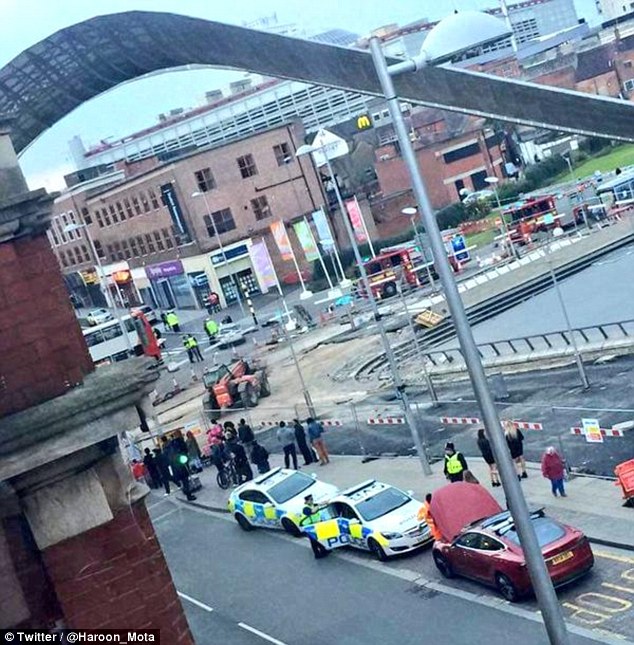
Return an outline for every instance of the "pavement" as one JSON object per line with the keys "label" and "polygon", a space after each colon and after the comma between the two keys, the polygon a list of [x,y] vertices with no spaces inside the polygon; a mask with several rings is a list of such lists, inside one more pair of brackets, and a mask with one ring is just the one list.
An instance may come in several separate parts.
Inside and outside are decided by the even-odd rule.
{"label": "pavement", "polygon": [[[530,507],[545,508],[550,515],[581,530],[595,543],[634,551],[634,508],[624,507],[620,487],[616,487],[614,481],[587,477],[575,477],[566,483],[567,498],[553,498],[548,481],[542,477],[539,464],[527,463],[529,477],[522,481],[522,488]],[[424,478],[418,459],[410,457],[379,458],[364,463],[362,457],[331,456],[331,464],[321,467],[316,464],[303,467],[306,471],[317,474],[320,479],[344,489],[365,480],[373,478],[392,484],[404,490],[412,490],[415,497],[422,500],[427,492],[431,492],[447,483],[442,472],[442,463],[432,465],[434,474]],[[197,500],[192,504],[210,510],[226,512],[230,491],[222,491],[215,482],[217,471],[212,467],[205,469],[199,476],[204,487],[196,493]],[[482,459],[469,459],[469,466],[482,485],[486,485],[504,508],[506,506],[502,488],[491,488],[489,484],[488,468]],[[272,467],[283,466],[281,455],[273,454],[270,461]]]}

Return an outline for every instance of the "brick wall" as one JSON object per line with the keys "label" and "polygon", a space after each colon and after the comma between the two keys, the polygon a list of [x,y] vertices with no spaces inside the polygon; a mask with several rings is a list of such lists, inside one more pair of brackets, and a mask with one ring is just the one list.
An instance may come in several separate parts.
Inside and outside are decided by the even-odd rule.
{"label": "brick wall", "polygon": [[24,238],[0,244],[0,307],[3,331],[0,337],[0,416],[16,412],[63,394],[70,386],[81,382],[94,368],[62,279],[56,258],[45,235],[32,238]]}
{"label": "brick wall", "polygon": [[71,628],[119,628],[127,626],[137,629],[161,629],[161,642],[171,645],[194,645],[193,639],[179,599],[144,503],[140,502],[117,513],[112,521],[44,550],[43,557],[62,609],[66,624]]}

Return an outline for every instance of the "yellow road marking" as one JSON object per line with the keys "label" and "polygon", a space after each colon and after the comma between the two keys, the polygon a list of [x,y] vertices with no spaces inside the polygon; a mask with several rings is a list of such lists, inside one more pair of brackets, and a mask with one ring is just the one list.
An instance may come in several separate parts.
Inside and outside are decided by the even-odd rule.
{"label": "yellow road marking", "polygon": [[606,552],[592,550],[595,556],[620,562],[630,564],[634,564],[634,558],[625,556],[611,554]]}

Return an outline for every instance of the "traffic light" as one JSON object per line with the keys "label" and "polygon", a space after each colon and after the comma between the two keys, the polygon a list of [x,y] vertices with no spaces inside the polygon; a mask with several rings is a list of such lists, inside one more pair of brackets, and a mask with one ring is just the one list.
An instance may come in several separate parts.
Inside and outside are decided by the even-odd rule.
{"label": "traffic light", "polygon": [[188,456],[185,454],[181,454],[178,456],[178,460],[179,464],[184,465],[186,465],[188,462]]}

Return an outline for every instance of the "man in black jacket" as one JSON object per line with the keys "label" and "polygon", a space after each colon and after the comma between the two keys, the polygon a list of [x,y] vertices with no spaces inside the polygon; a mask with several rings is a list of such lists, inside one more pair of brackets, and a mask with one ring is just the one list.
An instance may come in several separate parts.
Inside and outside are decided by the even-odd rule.
{"label": "man in black jacket", "polygon": [[300,451],[304,459],[304,465],[310,465],[313,461],[313,457],[312,452],[307,442],[305,429],[304,428],[298,419],[294,419],[294,426],[295,438]]}
{"label": "man in black jacket", "polygon": [[174,476],[174,480],[181,485],[182,490],[188,501],[194,501],[197,497],[191,493],[189,480],[190,476],[188,465],[188,450],[187,445],[183,437],[181,432],[177,430],[174,437],[169,443],[171,461],[170,463]]}
{"label": "man in black jacket", "polygon": [[246,422],[243,418],[239,420],[239,424],[237,430],[239,442],[244,445],[247,450],[248,450],[255,439],[253,430]]}

